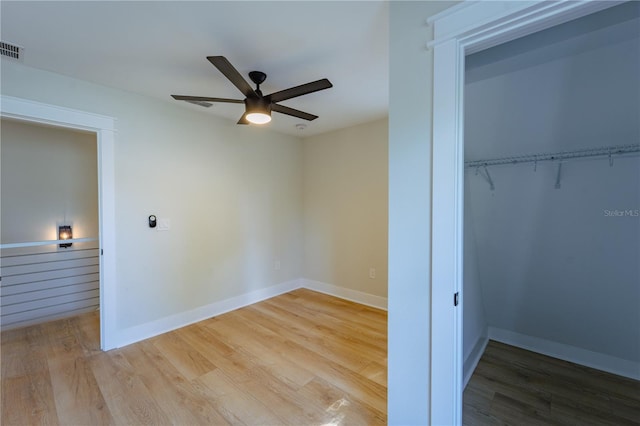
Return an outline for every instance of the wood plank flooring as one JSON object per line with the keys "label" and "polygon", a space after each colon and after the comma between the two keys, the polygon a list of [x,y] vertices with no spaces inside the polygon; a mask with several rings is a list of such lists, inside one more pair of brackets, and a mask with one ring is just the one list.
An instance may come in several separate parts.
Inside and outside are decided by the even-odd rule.
{"label": "wood plank flooring", "polygon": [[94,313],[2,333],[1,359],[2,375],[2,425],[61,424],[96,425],[106,424],[253,425],[380,425],[386,423],[387,312],[301,289],[122,348],[106,352],[99,351],[99,317]]}
{"label": "wood plank flooring", "polygon": [[[386,423],[387,363],[387,312],[301,289],[278,297],[119,349],[106,352],[99,351],[99,318],[94,313],[2,333],[1,358],[1,424],[6,425],[60,424],[95,425],[107,424],[252,425],[380,425]],[[627,379],[491,341],[464,393],[463,425],[640,425],[640,382]]]}
{"label": "wood plank flooring", "polygon": [[640,425],[640,382],[567,362],[493,341],[490,341],[464,392],[463,399],[463,425]]}

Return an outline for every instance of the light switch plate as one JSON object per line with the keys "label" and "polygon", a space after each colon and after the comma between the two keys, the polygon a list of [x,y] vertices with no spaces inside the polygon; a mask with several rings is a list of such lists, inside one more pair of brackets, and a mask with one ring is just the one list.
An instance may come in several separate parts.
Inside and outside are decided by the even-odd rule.
{"label": "light switch plate", "polygon": [[159,218],[157,224],[158,224],[156,229],[159,231],[166,231],[170,230],[170,219],[164,218]]}

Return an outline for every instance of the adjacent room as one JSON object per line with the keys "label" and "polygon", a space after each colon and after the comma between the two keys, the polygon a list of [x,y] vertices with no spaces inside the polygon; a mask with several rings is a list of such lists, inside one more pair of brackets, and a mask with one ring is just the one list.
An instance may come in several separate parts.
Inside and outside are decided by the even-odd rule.
{"label": "adjacent room", "polygon": [[[96,310],[99,305],[99,266],[97,142],[94,134],[2,119],[0,126],[2,161],[2,301],[1,326],[3,330],[31,325]],[[55,240],[74,238],[75,243],[45,244],[39,242]]]}

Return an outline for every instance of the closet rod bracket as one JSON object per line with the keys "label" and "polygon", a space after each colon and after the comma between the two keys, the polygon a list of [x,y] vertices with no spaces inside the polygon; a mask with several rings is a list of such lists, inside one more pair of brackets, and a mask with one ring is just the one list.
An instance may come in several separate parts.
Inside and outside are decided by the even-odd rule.
{"label": "closet rod bracket", "polygon": [[489,184],[491,192],[495,190],[495,187],[493,181],[489,172],[486,165],[484,165],[484,168],[485,176]]}
{"label": "closet rod bracket", "polygon": [[556,180],[555,185],[555,189],[560,189],[561,187],[561,178],[562,162],[559,162],[558,165]]}

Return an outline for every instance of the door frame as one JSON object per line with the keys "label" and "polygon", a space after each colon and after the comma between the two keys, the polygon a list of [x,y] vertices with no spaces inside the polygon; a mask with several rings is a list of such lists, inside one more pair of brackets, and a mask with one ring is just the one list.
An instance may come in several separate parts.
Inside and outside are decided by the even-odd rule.
{"label": "door frame", "polygon": [[[463,273],[464,149],[464,88],[465,56],[619,4],[624,1],[599,2],[593,1],[549,1],[536,0],[495,2],[466,1],[428,19],[427,23],[433,27],[433,40],[427,44],[433,51],[433,103],[432,204],[431,341],[430,425],[460,425],[462,421],[463,361],[462,357]],[[460,302],[456,308],[453,302],[455,293],[460,293]]]}
{"label": "door frame", "polygon": [[1,95],[0,100],[0,116],[26,122],[49,125],[71,129],[88,131],[96,134],[97,143],[98,181],[99,245],[101,251],[99,280],[100,294],[100,345],[102,350],[108,350],[116,347],[116,261],[115,226],[115,175],[114,171],[115,119],[109,117],[9,96]]}

